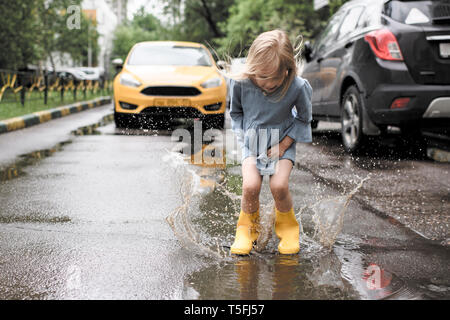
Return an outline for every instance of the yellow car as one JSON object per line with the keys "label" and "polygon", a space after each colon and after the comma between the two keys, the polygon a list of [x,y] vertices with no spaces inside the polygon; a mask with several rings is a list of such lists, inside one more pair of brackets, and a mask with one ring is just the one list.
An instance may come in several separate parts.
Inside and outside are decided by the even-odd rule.
{"label": "yellow car", "polygon": [[136,123],[141,127],[156,124],[177,118],[188,118],[201,120],[204,128],[223,128],[226,105],[227,86],[225,78],[221,75],[209,50],[203,44],[189,42],[155,41],[135,43],[123,65],[120,60],[117,64],[122,65],[122,70],[114,79],[114,116],[117,127],[125,127]]}

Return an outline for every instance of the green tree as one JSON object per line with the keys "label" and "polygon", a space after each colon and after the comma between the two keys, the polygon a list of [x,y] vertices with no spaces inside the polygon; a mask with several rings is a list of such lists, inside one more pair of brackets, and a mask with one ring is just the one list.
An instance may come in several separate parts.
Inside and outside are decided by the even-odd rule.
{"label": "green tree", "polygon": [[66,23],[68,16],[65,12],[57,19],[61,19],[58,25],[57,31],[55,35],[54,50],[61,53],[68,53],[76,63],[84,66],[88,65],[88,49],[90,44],[92,52],[92,64],[97,66],[98,62],[97,60],[100,49],[98,43],[99,34],[96,28],[96,23],[93,21],[83,13],[81,14],[80,25],[80,29],[75,28],[73,29],[69,29]]}
{"label": "green tree", "polygon": [[145,13],[143,8],[136,14],[130,24],[118,28],[115,34],[114,55],[124,58],[133,44],[140,41],[149,40],[173,40],[198,42],[211,45],[221,59],[230,56],[234,57],[245,55],[255,37],[262,32],[278,28],[287,31],[294,44],[299,35],[303,36],[304,40],[313,40],[323,28],[329,18],[346,0],[331,0],[329,5],[317,11],[313,7],[313,0],[189,0],[160,0],[169,22],[164,26],[156,17]]}
{"label": "green tree", "polygon": [[0,0],[0,20],[2,24],[0,31],[0,68],[15,69],[20,69],[26,67],[28,63],[35,61],[39,57],[39,53],[38,49],[39,45],[35,40],[39,33],[37,14],[37,2],[28,0],[18,0],[14,1]]}
{"label": "green tree", "polygon": [[298,0],[240,0],[230,7],[229,12],[229,18],[224,22],[220,24],[220,28],[225,36],[215,40],[220,45],[219,50],[222,56],[241,56],[246,54],[254,38],[259,34],[265,31],[279,28],[285,30],[289,35],[292,42],[296,43],[297,38],[301,35],[304,40],[313,40],[323,28],[329,18],[346,0],[331,0],[329,5],[317,11],[313,9],[313,0],[300,1]]}
{"label": "green tree", "polygon": [[90,20],[82,13],[80,29],[68,29],[67,24],[67,16],[66,9],[71,5],[81,5],[81,0],[22,0],[12,1],[0,0],[1,9],[0,16],[2,23],[0,30],[0,68],[17,69],[25,68],[29,64],[36,63],[40,60],[45,60],[49,59],[54,67],[53,56],[54,52],[69,53],[76,62],[83,64],[87,63],[88,36],[90,38],[93,50],[93,57],[96,57],[99,50],[98,43],[98,32]]}
{"label": "green tree", "polygon": [[234,4],[235,0],[170,0],[161,2],[164,6],[164,12],[171,18],[170,23],[167,27],[168,37],[174,40],[187,41],[215,44],[215,39],[225,37],[224,31],[220,28],[220,24],[227,20],[229,13],[229,7]]}
{"label": "green tree", "polygon": [[231,6],[229,10],[229,16],[228,20],[220,24],[220,26],[226,36],[215,40],[220,45],[219,50],[220,55],[240,56],[242,52],[246,52],[254,38],[260,33],[267,30],[269,21],[271,16],[271,11],[273,10],[271,1],[263,0],[242,0]]}
{"label": "green tree", "polygon": [[118,26],[114,32],[113,49],[112,53],[114,57],[121,57],[124,61],[131,48],[138,42],[146,41],[165,40],[165,35],[167,35],[167,31],[162,26],[158,18],[157,18],[151,14],[145,12],[144,7],[141,7],[135,15],[132,20],[125,24]]}
{"label": "green tree", "polygon": [[97,63],[96,59],[99,51],[98,40],[99,35],[96,29],[95,23],[82,12],[80,16],[80,28],[74,28],[72,29],[67,26],[67,22],[69,15],[66,11],[69,6],[78,6],[81,8],[81,0],[54,0],[50,1],[44,0],[37,0],[41,3],[38,7],[38,12],[40,24],[39,42],[43,52],[43,57],[48,58],[54,68],[53,55],[56,52],[70,54],[71,58],[78,64],[87,65],[88,61],[88,46],[90,45],[92,50],[93,64]]}

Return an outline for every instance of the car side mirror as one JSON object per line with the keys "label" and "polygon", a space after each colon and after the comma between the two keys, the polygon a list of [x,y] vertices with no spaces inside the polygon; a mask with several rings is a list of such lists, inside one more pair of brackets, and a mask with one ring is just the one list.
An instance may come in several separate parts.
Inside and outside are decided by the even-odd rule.
{"label": "car side mirror", "polygon": [[112,63],[118,71],[120,69],[123,67],[123,60],[120,58],[115,58],[117,59],[112,60]]}
{"label": "car side mirror", "polygon": [[310,62],[312,59],[312,47],[310,41],[306,41],[304,45],[304,51],[303,53],[305,58],[307,62]]}

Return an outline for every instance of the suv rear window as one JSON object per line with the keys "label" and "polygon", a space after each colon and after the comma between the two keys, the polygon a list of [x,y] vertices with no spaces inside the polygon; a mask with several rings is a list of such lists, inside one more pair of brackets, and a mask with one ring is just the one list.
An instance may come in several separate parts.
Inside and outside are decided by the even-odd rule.
{"label": "suv rear window", "polygon": [[347,35],[355,31],[357,25],[362,12],[363,12],[364,8],[363,6],[359,6],[357,7],[351,8],[345,17],[340,27],[337,39],[339,40],[343,38]]}
{"label": "suv rear window", "polygon": [[450,24],[450,1],[446,0],[410,1],[398,1],[392,0],[384,4],[384,14],[397,21],[408,24],[415,24],[430,25],[434,23],[441,23]]}
{"label": "suv rear window", "polygon": [[374,2],[376,3],[370,3],[365,9],[359,21],[357,28],[362,29],[369,27],[372,27],[380,24],[381,23],[381,19],[382,5],[378,2]]}

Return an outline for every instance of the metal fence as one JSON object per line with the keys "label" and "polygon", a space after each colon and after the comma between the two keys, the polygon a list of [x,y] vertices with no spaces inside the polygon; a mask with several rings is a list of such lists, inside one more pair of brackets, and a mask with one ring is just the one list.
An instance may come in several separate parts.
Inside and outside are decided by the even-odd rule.
{"label": "metal fence", "polygon": [[48,103],[50,99],[58,99],[62,102],[69,96],[75,100],[86,97],[88,93],[109,95],[112,91],[112,80],[105,79],[95,80],[79,80],[56,73],[27,71],[16,71],[0,69],[0,105],[10,103],[20,103],[23,107],[26,101],[43,101],[44,105]]}

